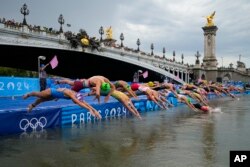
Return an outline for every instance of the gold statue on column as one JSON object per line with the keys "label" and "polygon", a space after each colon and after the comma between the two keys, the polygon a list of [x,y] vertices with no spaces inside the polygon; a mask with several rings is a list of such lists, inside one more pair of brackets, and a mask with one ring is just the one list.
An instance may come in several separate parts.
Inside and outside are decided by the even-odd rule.
{"label": "gold statue on column", "polygon": [[110,27],[106,29],[106,38],[108,39],[112,39],[112,30],[111,25]]}
{"label": "gold statue on column", "polygon": [[206,16],[207,22],[206,26],[208,27],[213,26],[214,26],[214,24],[213,20],[215,15],[215,11],[210,15]]}

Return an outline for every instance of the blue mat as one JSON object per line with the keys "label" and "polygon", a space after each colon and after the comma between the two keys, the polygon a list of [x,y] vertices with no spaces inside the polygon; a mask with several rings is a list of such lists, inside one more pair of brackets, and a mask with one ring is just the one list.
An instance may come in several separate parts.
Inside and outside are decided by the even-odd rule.
{"label": "blue mat", "polygon": [[[7,112],[20,111],[27,110],[28,105],[34,102],[36,98],[34,97],[29,97],[29,98],[24,100],[21,96],[17,96],[19,97],[0,97],[0,113],[3,112]],[[60,99],[56,101],[50,101],[44,102],[38,105],[34,110],[39,109],[54,108],[58,108],[70,106],[78,106],[71,101],[73,100],[61,99]],[[98,103],[98,101],[96,99],[94,102],[94,96],[87,96],[89,97],[85,97],[84,100],[91,105],[99,104]],[[111,97],[110,98],[108,103],[117,102],[118,102],[115,98]],[[101,101],[100,105],[104,103],[104,97],[101,97]],[[144,99],[147,97],[143,96],[140,96],[140,98]]]}

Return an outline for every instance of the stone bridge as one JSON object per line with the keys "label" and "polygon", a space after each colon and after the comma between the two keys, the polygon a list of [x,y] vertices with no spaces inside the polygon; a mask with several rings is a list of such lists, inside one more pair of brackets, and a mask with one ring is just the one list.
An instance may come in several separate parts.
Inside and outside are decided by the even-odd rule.
{"label": "stone bridge", "polygon": [[[171,61],[165,58],[161,58],[157,56],[149,54],[139,51],[125,49],[124,47],[106,46],[103,43],[100,48],[101,51],[92,50],[89,48],[85,48],[83,49],[80,45],[76,48],[72,48],[69,42],[65,37],[63,33],[57,35],[41,31],[35,31],[29,30],[27,26],[24,26],[20,28],[7,27],[6,25],[0,23],[0,46],[12,46],[14,50],[16,46],[23,46],[27,47],[26,52],[29,52],[29,47],[34,48],[54,49],[63,51],[78,52],[92,54],[111,59],[114,59],[126,63],[136,65],[145,69],[151,70],[177,82],[182,84],[189,81],[189,71],[187,65]],[[0,65],[4,66],[6,64],[0,64]]]}
{"label": "stone bridge", "polygon": [[218,68],[218,75],[217,77],[223,81],[233,80],[238,81],[240,81],[249,82],[250,80],[248,69],[247,71],[242,71],[237,69],[231,68]]}
{"label": "stone bridge", "polygon": [[216,70],[210,71],[205,70],[202,68],[195,68],[193,69],[194,75],[194,79],[198,79],[198,78],[215,81],[220,82],[233,80],[234,81],[250,82],[250,71],[247,69],[243,70],[237,69],[231,67],[225,68],[227,67],[221,67]]}

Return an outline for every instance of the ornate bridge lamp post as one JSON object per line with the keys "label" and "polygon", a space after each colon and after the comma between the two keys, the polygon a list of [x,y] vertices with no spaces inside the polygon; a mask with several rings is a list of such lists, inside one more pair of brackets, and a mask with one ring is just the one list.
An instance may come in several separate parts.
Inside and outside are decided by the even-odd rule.
{"label": "ornate bridge lamp post", "polygon": [[184,55],[182,53],[181,57],[182,61],[182,65],[184,63],[183,58],[184,60]]}
{"label": "ornate bridge lamp post", "polygon": [[229,66],[229,68],[233,68],[233,63],[230,63]]}
{"label": "ornate bridge lamp post", "polygon": [[163,47],[163,59],[165,59],[165,54],[166,52],[165,47]]}
{"label": "ornate bridge lamp post", "polygon": [[140,39],[138,38],[136,43],[138,46],[137,50],[139,53],[140,49],[139,47],[141,43],[140,44]]}
{"label": "ornate bridge lamp post", "polygon": [[122,48],[123,46],[123,44],[124,36],[122,32],[120,35],[121,45]]}
{"label": "ornate bridge lamp post", "polygon": [[154,46],[152,42],[151,45],[151,55],[154,55],[153,50],[154,50]]}
{"label": "ornate bridge lamp post", "polygon": [[102,25],[99,30],[99,34],[101,35],[100,41],[102,42],[103,39],[102,38],[103,33],[104,35],[104,30]]}
{"label": "ornate bridge lamp post", "polygon": [[196,52],[198,53],[194,56],[197,58],[195,64],[199,65],[200,64],[199,57],[201,57],[201,54],[200,56],[199,51]]}
{"label": "ornate bridge lamp post", "polygon": [[173,51],[173,62],[175,62],[175,51]]}
{"label": "ornate bridge lamp post", "polygon": [[28,15],[29,15],[29,9],[27,7],[26,3],[25,3],[20,10],[21,14],[25,15],[24,16],[23,23],[23,25],[27,25],[26,19],[25,16]]}
{"label": "ornate bridge lamp post", "polygon": [[64,24],[64,19],[62,14],[61,13],[58,19],[58,23],[60,24],[60,28],[59,32],[62,33],[63,33],[62,25]]}

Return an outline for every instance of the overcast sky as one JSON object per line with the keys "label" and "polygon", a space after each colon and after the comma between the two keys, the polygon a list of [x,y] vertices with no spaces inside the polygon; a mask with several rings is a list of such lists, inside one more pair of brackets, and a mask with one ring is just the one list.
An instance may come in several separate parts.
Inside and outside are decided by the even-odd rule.
{"label": "overcast sky", "polygon": [[[248,69],[250,66],[250,0],[121,0],[117,1],[113,0],[53,0],[1,0],[0,11],[0,18],[4,17],[7,19],[13,19],[21,23],[24,16],[20,13],[20,9],[25,2],[31,13],[26,17],[28,24],[52,27],[59,30],[60,25],[57,20],[61,13],[65,20],[64,31],[70,30],[77,33],[81,29],[85,29],[90,36],[100,37],[99,32],[100,25],[106,28],[112,25],[113,33],[113,38],[120,42],[119,37],[122,32],[125,38],[124,45],[133,48],[137,48],[136,42],[139,37],[141,43],[140,50],[150,53],[150,44],[154,43],[154,53],[162,56],[163,47],[166,47],[166,56],[171,59],[175,49],[177,61],[181,61],[181,54],[184,54],[184,63],[194,64],[195,60],[194,56],[198,50],[203,58],[204,46],[204,39],[202,27],[206,25],[206,19],[203,17],[209,15],[216,10],[214,21],[218,29],[216,37],[216,56],[220,66],[222,65],[227,66],[232,62],[236,67],[236,61],[240,60],[246,63]],[[66,24],[71,24],[71,27],[67,27]]]}

